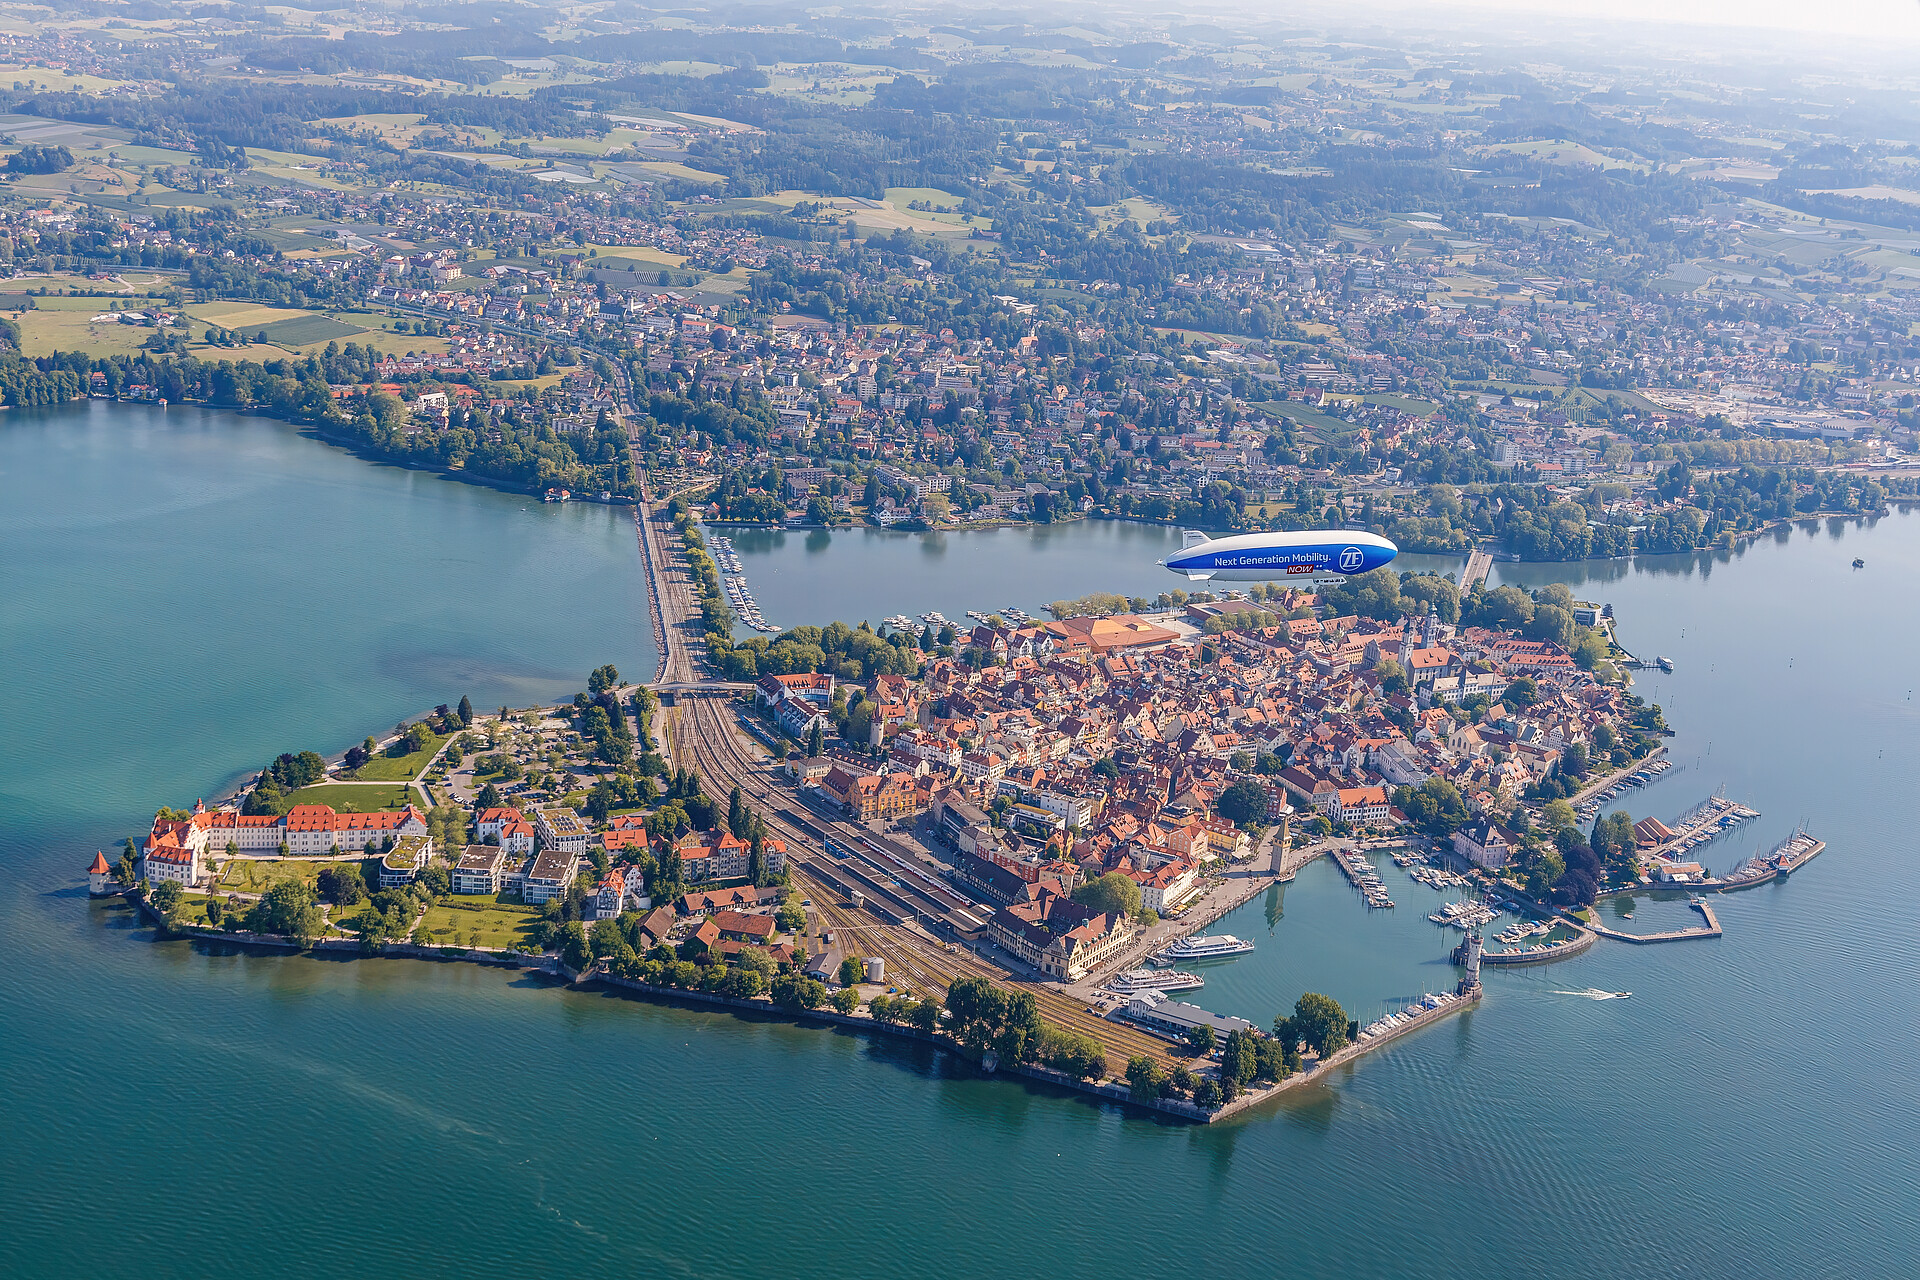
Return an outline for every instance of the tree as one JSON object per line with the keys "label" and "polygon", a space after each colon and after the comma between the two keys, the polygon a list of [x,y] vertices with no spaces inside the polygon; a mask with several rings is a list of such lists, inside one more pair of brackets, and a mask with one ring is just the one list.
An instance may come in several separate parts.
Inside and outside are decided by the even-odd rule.
{"label": "tree", "polygon": [[304,945],[319,933],[322,919],[314,888],[303,881],[287,880],[273,884],[248,912],[248,927],[257,932],[281,935],[294,939]]}
{"label": "tree", "polygon": [[612,664],[604,664],[593,671],[590,675],[588,686],[590,692],[597,695],[615,688],[620,684],[620,678],[616,667]]}
{"label": "tree", "polygon": [[805,743],[805,754],[808,759],[820,756],[824,749],[824,728],[822,722],[816,719],[810,728]]}
{"label": "tree", "polygon": [[1399,787],[1393,794],[1394,804],[1417,826],[1437,838],[1444,838],[1467,822],[1469,814],[1465,799],[1453,783],[1443,778],[1432,777],[1415,787]]}
{"label": "tree", "polygon": [[474,718],[474,709],[469,697],[463,695],[458,705],[457,715],[463,727],[471,728]]}
{"label": "tree", "polygon": [[860,983],[863,975],[861,963],[857,957],[847,956],[842,960],[838,973],[839,984],[843,987],[854,987]]}
{"label": "tree", "polygon": [[172,927],[179,908],[183,891],[181,885],[173,880],[159,882],[149,893],[149,902],[158,913],[163,924],[168,927]]}
{"label": "tree", "polygon": [[845,987],[831,994],[830,999],[833,1006],[837,1011],[843,1014],[852,1014],[858,1007],[860,999],[857,989],[850,987]]}
{"label": "tree", "polygon": [[750,820],[740,787],[736,784],[730,792],[727,822],[729,831],[738,839],[746,839],[750,831]]}
{"label": "tree", "polygon": [[1250,778],[1240,778],[1222,791],[1216,803],[1216,811],[1224,817],[1242,827],[1263,819],[1267,812],[1269,799],[1266,787]]}
{"label": "tree", "polygon": [[1257,1038],[1250,1033],[1236,1029],[1229,1032],[1223,1045],[1221,1072],[1222,1078],[1232,1080],[1236,1085],[1246,1083],[1254,1078],[1258,1068]]}
{"label": "tree", "polygon": [[1577,822],[1577,816],[1571,804],[1564,799],[1555,799],[1543,806],[1541,813],[1541,824],[1550,832],[1557,832],[1561,830],[1574,827]]}
{"label": "tree", "polygon": [[1207,1024],[1200,1024],[1190,1028],[1186,1036],[1186,1043],[1195,1056],[1203,1056],[1211,1053],[1216,1044],[1216,1033],[1214,1028]]}
{"label": "tree", "polygon": [[1159,1096],[1162,1075],[1150,1058],[1140,1056],[1129,1059],[1124,1074],[1129,1083],[1130,1097],[1142,1103],[1151,1101]]}
{"label": "tree", "polygon": [[1082,885],[1072,896],[1075,901],[1102,913],[1131,918],[1141,910],[1142,898],[1140,886],[1122,873],[1116,871],[1107,873]]}
{"label": "tree", "polygon": [[38,144],[28,143],[7,159],[4,168],[9,175],[42,175],[62,172],[74,165],[74,158],[69,148],[64,145],[43,146]]}
{"label": "tree", "polygon": [[367,896],[365,879],[359,867],[351,864],[340,864],[323,868],[318,875],[318,892],[339,907],[348,907],[363,901]]}
{"label": "tree", "polygon": [[489,809],[501,807],[502,797],[495,783],[489,782],[483,786],[476,800],[476,808],[483,812]]}
{"label": "tree", "polygon": [[1276,1036],[1282,1036],[1281,1022],[1285,1023],[1295,1039],[1303,1041],[1324,1058],[1344,1047],[1347,1042],[1349,1019],[1342,1007],[1330,997],[1317,993],[1307,992],[1297,1000],[1293,1017],[1276,1023]]}

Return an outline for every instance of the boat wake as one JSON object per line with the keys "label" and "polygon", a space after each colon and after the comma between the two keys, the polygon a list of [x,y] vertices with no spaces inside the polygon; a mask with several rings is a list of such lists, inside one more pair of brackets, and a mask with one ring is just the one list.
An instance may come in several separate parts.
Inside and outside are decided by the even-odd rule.
{"label": "boat wake", "polygon": [[1605,991],[1595,988],[1579,990],[1556,990],[1552,994],[1561,994],[1597,1000],[1625,999],[1632,996],[1631,992],[1615,992]]}

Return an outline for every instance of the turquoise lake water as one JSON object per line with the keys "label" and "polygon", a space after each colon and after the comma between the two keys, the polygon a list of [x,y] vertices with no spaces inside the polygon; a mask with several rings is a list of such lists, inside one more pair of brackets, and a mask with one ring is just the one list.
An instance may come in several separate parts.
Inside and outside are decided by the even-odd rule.
{"label": "turquoise lake water", "polygon": [[[971,1071],[920,1047],[552,988],[541,980],[465,966],[217,954],[151,938],[118,907],[89,904],[80,872],[95,850],[143,827],[154,806],[212,793],[282,748],[330,750],[464,692],[483,706],[570,694],[600,661],[644,672],[651,661],[630,520],[622,509],[549,505],[364,462],[267,420],[100,405],[0,417],[0,841],[0,1056],[8,1140],[0,1154],[0,1276],[220,1277],[288,1274],[447,1277],[1185,1275],[1198,1268],[1308,1276],[1910,1276],[1914,1271],[1920,1103],[1915,1077],[1920,881],[1908,801],[1920,779],[1913,657],[1920,519],[1795,530],[1731,556],[1498,569],[1504,580],[1561,581],[1616,605],[1627,644],[1677,662],[1641,687],[1669,708],[1676,768],[1624,807],[1669,819],[1720,785],[1766,814],[1703,854],[1720,869],[1807,820],[1830,848],[1789,881],[1718,901],[1725,939],[1642,949],[1609,943],[1562,965],[1489,975],[1486,1003],[1272,1109],[1210,1129],[1183,1127]],[[1330,864],[1221,922],[1259,949],[1210,971],[1199,1001],[1265,1021],[1312,987],[1361,1012],[1451,981],[1444,952],[1458,936],[1423,920],[1440,895],[1392,880],[1398,911],[1367,913]],[[1065,594],[1047,553],[986,557],[1003,579],[986,602],[922,565],[930,607],[1037,602]],[[912,556],[818,561],[822,593],[869,581],[875,621],[889,612]],[[1079,560],[1073,592],[1134,585],[1139,544],[1116,535],[1113,561]],[[1671,927],[1685,908],[1642,901],[1630,926]],[[1555,994],[1590,987],[1635,992],[1627,1002]],[[950,537],[948,561],[981,559]]]}

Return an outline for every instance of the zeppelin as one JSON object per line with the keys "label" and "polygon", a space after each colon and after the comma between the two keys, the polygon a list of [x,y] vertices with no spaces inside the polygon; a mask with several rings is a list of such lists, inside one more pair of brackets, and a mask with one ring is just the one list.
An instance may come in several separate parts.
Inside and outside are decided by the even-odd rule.
{"label": "zeppelin", "polygon": [[1199,531],[1185,531],[1182,549],[1158,563],[1195,581],[1245,582],[1306,579],[1337,579],[1364,573],[1390,563],[1399,551],[1393,543],[1372,533],[1332,530],[1245,534],[1213,539]]}

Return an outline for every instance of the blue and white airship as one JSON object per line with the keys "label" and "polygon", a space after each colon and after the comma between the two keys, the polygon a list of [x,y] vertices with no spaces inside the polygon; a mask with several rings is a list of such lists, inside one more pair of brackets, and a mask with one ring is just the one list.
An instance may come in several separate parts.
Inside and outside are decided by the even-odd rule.
{"label": "blue and white airship", "polygon": [[1266,532],[1211,539],[1203,532],[1185,531],[1182,549],[1158,563],[1195,581],[1247,582],[1282,580],[1334,580],[1360,574],[1390,563],[1399,552],[1394,543],[1372,533],[1332,530]]}

